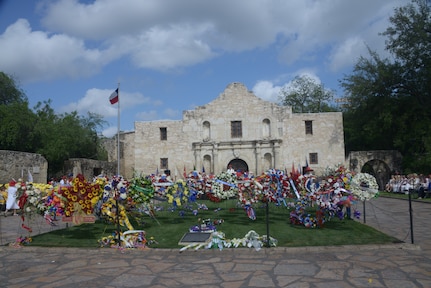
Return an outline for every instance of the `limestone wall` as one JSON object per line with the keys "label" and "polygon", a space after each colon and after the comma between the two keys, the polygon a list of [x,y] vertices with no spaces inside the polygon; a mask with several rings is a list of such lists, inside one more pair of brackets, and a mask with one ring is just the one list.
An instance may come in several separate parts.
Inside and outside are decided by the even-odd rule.
{"label": "limestone wall", "polygon": [[[167,121],[135,122],[134,147],[134,153],[130,151],[130,155],[134,154],[134,164],[136,170],[145,174],[154,173],[160,166],[160,158],[167,158],[169,168],[172,174],[182,174],[184,166],[188,172],[194,168],[199,170],[206,165],[205,171],[213,173],[219,173],[226,170],[227,165],[236,159],[246,162],[250,171],[259,174],[268,168],[289,169],[293,164],[297,167],[306,165],[306,160],[317,173],[323,171],[328,167],[344,164],[345,158],[342,112],[328,113],[292,113],[291,107],[282,106],[260,99],[251,92],[241,83],[231,83],[226,88],[216,99],[205,105],[183,112],[183,119],[179,121]],[[242,137],[231,137],[231,121],[241,121]],[[305,134],[305,121],[312,121],[313,134]],[[317,153],[319,162],[311,164],[309,158],[310,153]],[[160,140],[160,128],[166,128],[167,134],[167,140]]]}
{"label": "limestone wall", "polygon": [[15,151],[4,150],[0,150],[0,183],[8,183],[12,178],[16,180],[20,178],[24,181],[29,181],[29,173],[30,173],[35,183],[47,183],[47,178],[48,162],[43,156],[39,154]]}

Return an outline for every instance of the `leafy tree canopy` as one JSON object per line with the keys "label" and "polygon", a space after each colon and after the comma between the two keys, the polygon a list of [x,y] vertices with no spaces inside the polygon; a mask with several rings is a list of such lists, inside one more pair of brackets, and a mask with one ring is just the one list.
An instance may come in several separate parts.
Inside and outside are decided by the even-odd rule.
{"label": "leafy tree canopy", "polygon": [[293,112],[299,113],[314,112],[312,113],[334,111],[334,108],[330,107],[329,103],[334,97],[334,91],[325,89],[324,85],[316,82],[315,80],[308,76],[302,75],[304,76],[296,76],[291,83],[291,85],[283,87],[280,93],[280,98],[282,105],[291,106]]}
{"label": "leafy tree canopy", "polygon": [[51,107],[51,100],[36,105],[33,110],[28,107],[27,99],[24,93],[16,86],[16,82],[9,76],[0,72],[0,91],[1,95],[0,112],[0,145],[1,149],[37,153],[43,155],[47,160],[49,164],[48,171],[50,175],[61,174],[62,172],[64,161],[70,158],[86,158],[102,160],[107,160],[106,153],[102,147],[97,132],[98,128],[103,127],[106,123],[100,115],[90,113],[85,117],[78,115],[76,111],[70,113],[56,114]]}
{"label": "leafy tree canopy", "polygon": [[2,72],[0,72],[0,105],[6,105],[18,102],[27,102],[27,98],[24,92],[20,89],[19,89],[17,84],[13,77],[6,74]]}
{"label": "leafy tree canopy", "polygon": [[341,82],[347,96],[349,104],[346,108],[344,115],[346,146],[346,151],[380,149],[391,149],[398,150],[403,154],[405,172],[416,172],[429,173],[431,169],[431,134],[429,130],[431,123],[431,16],[429,2],[425,0],[412,0],[410,4],[394,9],[394,15],[390,17],[391,26],[386,29],[381,35],[387,37],[386,48],[392,55],[392,59],[382,59],[377,53],[369,50],[369,58],[360,57],[354,68],[353,73],[345,77]]}

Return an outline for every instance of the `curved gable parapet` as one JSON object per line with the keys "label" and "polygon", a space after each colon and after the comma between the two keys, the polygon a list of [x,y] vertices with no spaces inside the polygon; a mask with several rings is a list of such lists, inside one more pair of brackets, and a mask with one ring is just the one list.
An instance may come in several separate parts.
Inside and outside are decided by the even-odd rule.
{"label": "curved gable parapet", "polygon": [[[234,114],[243,115],[249,111],[255,112],[258,109],[269,114],[277,115],[279,119],[286,118],[290,118],[292,114],[292,108],[288,106],[282,106],[262,99],[257,96],[251,91],[250,92],[244,84],[238,82],[234,82],[229,84],[223,92],[216,98],[212,101],[202,106],[198,106],[193,110],[187,110],[183,112],[183,119],[188,119],[205,115],[218,111],[229,111]],[[246,109],[251,107],[254,109]]]}

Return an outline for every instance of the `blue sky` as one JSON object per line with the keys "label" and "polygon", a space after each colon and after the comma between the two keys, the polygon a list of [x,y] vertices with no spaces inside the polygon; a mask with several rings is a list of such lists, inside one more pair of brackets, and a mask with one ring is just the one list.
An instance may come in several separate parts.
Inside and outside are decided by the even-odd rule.
{"label": "blue sky", "polygon": [[287,86],[296,75],[308,75],[329,89],[335,90],[338,97],[344,96],[338,81],[350,73],[359,56],[368,56],[367,46],[384,57],[388,56],[384,48],[385,37],[378,35],[389,26],[389,19],[395,8],[411,2],[406,0],[265,0],[260,1],[240,0],[219,0],[215,1],[195,0],[99,0],[89,1],[67,0],[0,0],[0,70],[14,77],[29,98],[30,106],[51,99],[51,106],[59,113],[75,111],[85,116],[88,111],[101,114],[108,123],[100,132],[107,137],[115,135],[117,128],[117,106],[109,103],[109,95],[120,85],[121,131],[134,131],[134,121],[181,120],[182,112],[213,101],[231,82],[242,82],[260,98],[279,103],[279,90]]}

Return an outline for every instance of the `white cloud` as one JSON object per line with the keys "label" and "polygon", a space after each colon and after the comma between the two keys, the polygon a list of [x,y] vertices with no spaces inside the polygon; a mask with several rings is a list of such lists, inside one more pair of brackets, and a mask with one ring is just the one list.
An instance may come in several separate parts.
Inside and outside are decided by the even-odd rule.
{"label": "white cloud", "polygon": [[283,86],[279,86],[273,85],[275,84],[270,81],[258,81],[254,86],[252,89],[253,93],[264,100],[272,102],[279,102],[279,94],[282,87]]}
{"label": "white cloud", "polygon": [[23,19],[19,19],[14,24],[10,25],[0,37],[0,47],[2,47],[2,53],[0,53],[0,70],[5,71],[9,74],[16,75],[24,82],[29,82],[68,77],[74,78],[96,74],[108,59],[104,59],[99,51],[85,48],[84,42],[82,40],[68,36],[64,34],[57,34],[51,35],[42,31],[32,31],[27,20]]}
{"label": "white cloud", "polygon": [[[89,89],[84,96],[85,97],[80,98],[78,102],[74,102],[70,103],[66,106],[60,108],[59,111],[60,113],[66,112],[77,111],[79,114],[84,115],[88,112],[96,113],[105,117],[117,117],[118,113],[118,108],[117,104],[112,105],[109,101],[109,97],[113,91],[105,89],[97,89]],[[124,111],[142,104],[151,104],[151,99],[148,98],[139,93],[134,93],[124,92],[120,90],[120,107],[121,111]]]}
{"label": "white cloud", "polygon": [[[388,26],[388,16],[393,13],[393,8],[411,2],[407,0],[378,1],[372,0],[353,1],[337,0],[266,1],[230,0],[207,1],[195,0],[145,0],[96,0],[86,4],[73,0],[43,1],[41,24],[47,31],[32,31],[29,21],[22,19],[10,25],[0,37],[0,70],[17,76],[22,82],[38,81],[69,77],[73,78],[93,76],[113,61],[128,56],[136,67],[160,70],[173,70],[205,62],[227,52],[239,52],[276,47],[280,61],[288,66],[298,62],[305,63],[313,61],[326,64],[334,71],[350,66],[359,53],[363,53],[363,45],[357,45],[362,40],[373,49],[383,53],[384,38],[375,36]],[[323,52],[331,54],[322,57]]]}
{"label": "white cloud", "polygon": [[280,101],[280,92],[283,88],[288,90],[295,76],[306,76],[314,80],[318,84],[322,83],[321,79],[314,73],[313,69],[302,69],[288,75],[282,75],[276,79],[272,80],[261,80],[256,83],[252,89],[253,93],[264,100],[272,102],[279,103]]}

